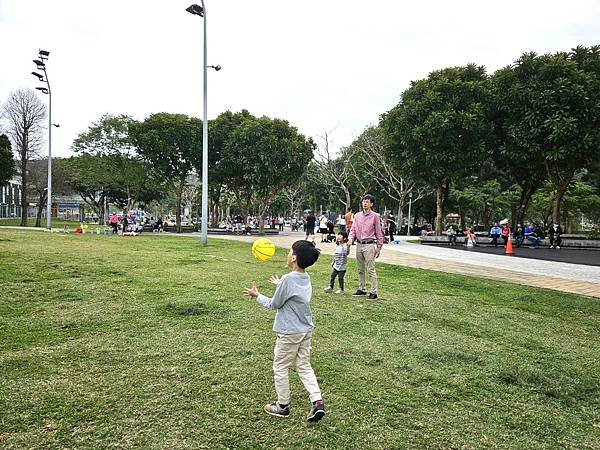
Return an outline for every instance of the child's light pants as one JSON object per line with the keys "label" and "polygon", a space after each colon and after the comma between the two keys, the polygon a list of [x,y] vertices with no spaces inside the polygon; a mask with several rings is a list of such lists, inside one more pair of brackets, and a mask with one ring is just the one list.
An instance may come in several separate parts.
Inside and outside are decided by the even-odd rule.
{"label": "child's light pants", "polygon": [[312,332],[307,333],[293,334],[282,334],[278,333],[274,350],[273,368],[274,374],[274,382],[279,404],[287,405],[291,402],[289,383],[289,369],[295,360],[296,365],[296,370],[305,388],[309,394],[311,403],[322,399],[320,389],[314,372],[310,363],[311,347],[311,340]]}

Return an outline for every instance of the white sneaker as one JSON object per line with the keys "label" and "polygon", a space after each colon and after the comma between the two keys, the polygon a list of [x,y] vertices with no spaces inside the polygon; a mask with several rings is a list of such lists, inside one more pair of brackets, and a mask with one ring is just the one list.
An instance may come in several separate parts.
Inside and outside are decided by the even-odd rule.
{"label": "white sneaker", "polygon": [[560,246],[558,245],[557,244],[556,249],[560,249]]}
{"label": "white sneaker", "polygon": [[550,249],[554,249],[554,246],[552,245],[551,244]]}
{"label": "white sneaker", "polygon": [[344,295],[344,291],[339,289],[335,291],[335,294]]}
{"label": "white sneaker", "polygon": [[324,289],[324,292],[330,293],[334,290],[333,289],[332,287],[328,287]]}

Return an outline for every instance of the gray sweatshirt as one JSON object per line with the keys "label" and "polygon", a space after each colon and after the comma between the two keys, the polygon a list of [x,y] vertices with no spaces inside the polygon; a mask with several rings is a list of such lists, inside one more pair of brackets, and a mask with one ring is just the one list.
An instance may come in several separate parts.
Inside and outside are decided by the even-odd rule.
{"label": "gray sweatshirt", "polygon": [[314,327],[312,319],[310,304],[312,293],[312,287],[309,275],[307,273],[291,272],[282,277],[278,285],[272,298],[267,297],[261,294],[256,299],[258,303],[268,309],[276,310],[276,314],[273,329],[276,333],[287,334],[305,333],[312,331]]}
{"label": "gray sweatshirt", "polygon": [[333,260],[333,268],[338,271],[347,271],[347,248],[346,244],[337,244],[335,250]]}

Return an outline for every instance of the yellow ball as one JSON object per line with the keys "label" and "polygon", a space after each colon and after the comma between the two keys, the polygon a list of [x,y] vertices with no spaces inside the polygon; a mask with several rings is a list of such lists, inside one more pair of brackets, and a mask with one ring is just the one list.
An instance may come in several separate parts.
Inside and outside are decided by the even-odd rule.
{"label": "yellow ball", "polygon": [[267,238],[260,238],[255,241],[252,246],[252,253],[258,261],[266,261],[273,257],[275,253],[275,246],[274,242]]}

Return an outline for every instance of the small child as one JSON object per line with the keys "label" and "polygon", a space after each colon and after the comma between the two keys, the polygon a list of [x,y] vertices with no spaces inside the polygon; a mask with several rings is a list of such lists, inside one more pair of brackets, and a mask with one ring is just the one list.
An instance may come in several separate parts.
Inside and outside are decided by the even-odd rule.
{"label": "small child", "polygon": [[257,302],[266,308],[277,310],[273,327],[276,334],[273,365],[275,387],[278,401],[265,405],[264,410],[267,414],[280,417],[288,417],[290,413],[289,367],[296,361],[296,371],[309,395],[312,405],[307,417],[308,422],[318,422],[326,413],[318,382],[310,362],[312,332],[314,328],[310,304],[312,289],[310,278],[305,269],[315,263],[319,256],[319,250],[311,242],[300,240],[294,243],[287,256],[287,265],[292,271],[280,278],[272,276],[269,281],[277,286],[273,297],[269,298],[259,293],[254,281],[252,287],[244,289],[244,295],[256,298]]}
{"label": "small child", "polygon": [[348,253],[347,248],[348,234],[344,231],[342,231],[337,234],[336,241],[336,247],[332,263],[332,270],[330,282],[328,287],[323,290],[329,293],[333,291],[333,290],[336,277],[339,277],[339,289],[334,293],[342,295],[344,294],[344,278],[347,268],[347,257]]}
{"label": "small child", "polygon": [[471,228],[467,227],[465,231],[466,239],[466,246],[471,248],[475,246],[476,244],[476,237]]}

